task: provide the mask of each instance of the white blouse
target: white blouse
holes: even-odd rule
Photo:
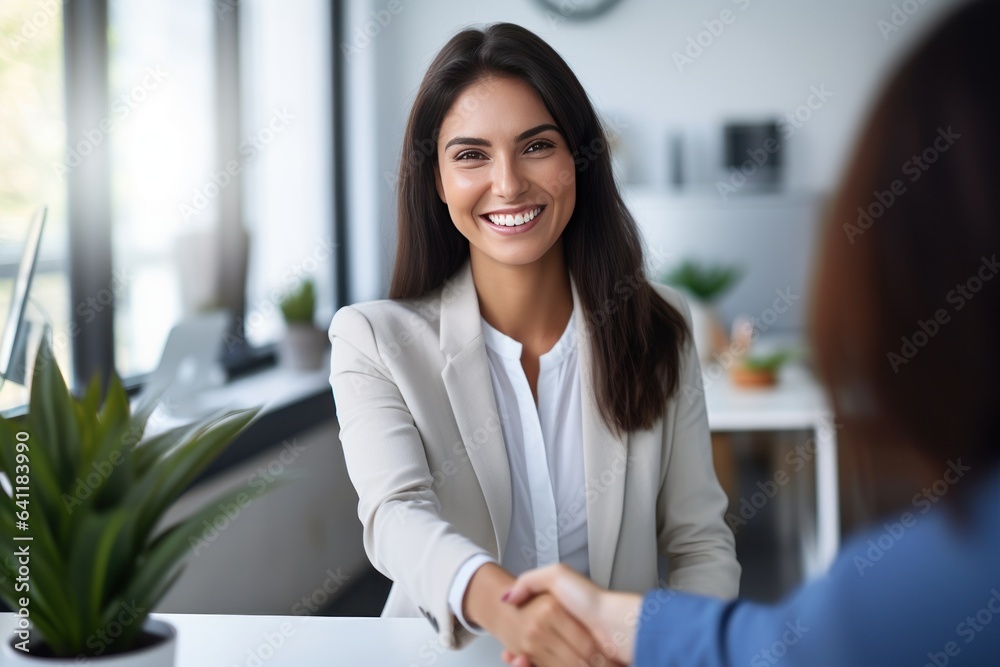
[[[567,327],[551,350],[540,356],[536,404],[520,361],[522,345],[482,320],[487,356],[510,470],[512,508],[510,530],[501,565],[515,576],[530,569],[560,562],[589,577],[589,569],[584,462],[582,444],[582,415],[575,314],[571,314]],[[454,614],[471,631],[481,633],[480,629],[470,625],[461,613],[464,594],[474,572],[484,564],[496,561],[485,552],[467,560],[455,575],[449,595],[449,603]]]

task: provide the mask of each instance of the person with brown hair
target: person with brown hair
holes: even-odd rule
[[[907,503],[845,544],[830,571],[774,605],[720,600],[663,590],[641,595],[604,591],[567,568],[554,566],[524,574],[505,598],[515,607],[541,593],[553,595],[588,628],[608,657],[637,665],[806,665],[811,666],[1000,665],[1000,418],[996,386],[1000,373],[1000,199],[995,189],[1000,176],[1000,96],[994,84],[1000,62],[994,42],[1000,4],[983,1],[962,7],[909,57],[881,95],[854,152],[822,234],[810,320],[816,362],[841,424],[840,441],[864,455],[878,485],[907,484],[913,489]],[[529,660],[508,651],[506,661],[523,666]],[[902,470],[916,470],[916,479],[900,480]]]
[[[406,127],[398,185],[398,240],[389,299],[340,308],[331,325],[333,387],[348,472],[358,492],[366,552],[376,568],[395,581],[382,615],[427,617],[446,646],[460,647],[476,632],[487,631],[540,666],[601,658],[590,636],[551,596],[541,596],[517,609],[499,599],[518,573],[561,561],[601,585],[634,592],[659,584],[658,555],[670,557],[667,585],[725,599],[737,595],[740,572],[732,533],[723,520],[728,501],[715,476],[699,365],[691,338],[689,309],[678,291],[646,281],[640,235],[614,183],[606,134],[580,82],[559,55],[536,35],[514,24],[498,24],[457,33],[435,57],[419,89]]]

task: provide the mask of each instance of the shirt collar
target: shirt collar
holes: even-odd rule
[[[521,356],[522,344],[493,327],[481,315],[482,328],[485,344],[492,351],[507,359],[519,361]],[[540,367],[558,364],[576,347],[575,310],[572,312],[566,327],[559,339],[549,351],[540,356]]]

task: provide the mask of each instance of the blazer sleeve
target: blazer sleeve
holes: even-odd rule
[[[664,462],[657,501],[657,535],[659,552],[670,559],[668,587],[720,598],[734,598],[738,595],[741,567],[736,559],[734,535],[723,519],[729,503],[715,473],[700,364],[690,335],[681,353],[681,376],[679,390],[675,396],[677,407],[672,425],[664,425]],[[690,329],[691,323],[690,309],[678,291],[660,293],[682,313]]]
[[[410,412],[380,354],[371,324],[362,312],[347,306],[336,313],[329,332],[332,344],[331,381],[348,473],[359,497],[358,513],[363,526],[364,548],[374,567],[401,587],[437,631],[443,645],[457,649],[473,638],[452,613],[447,598],[454,575],[468,558],[487,551],[459,533],[440,516],[440,502],[433,489],[431,475],[421,439]]]

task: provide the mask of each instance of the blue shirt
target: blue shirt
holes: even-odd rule
[[[939,480],[913,497],[912,505],[845,544],[827,575],[804,584],[781,603],[766,605],[743,600],[725,601],[662,589],[650,592],[644,597],[636,640],[634,666],[745,666],[871,667],[969,665],[1000,666],[1000,468],[983,477],[967,499],[965,519],[960,521],[944,507],[943,499],[956,484],[971,483],[962,479],[969,469],[958,460],[950,463]]]

